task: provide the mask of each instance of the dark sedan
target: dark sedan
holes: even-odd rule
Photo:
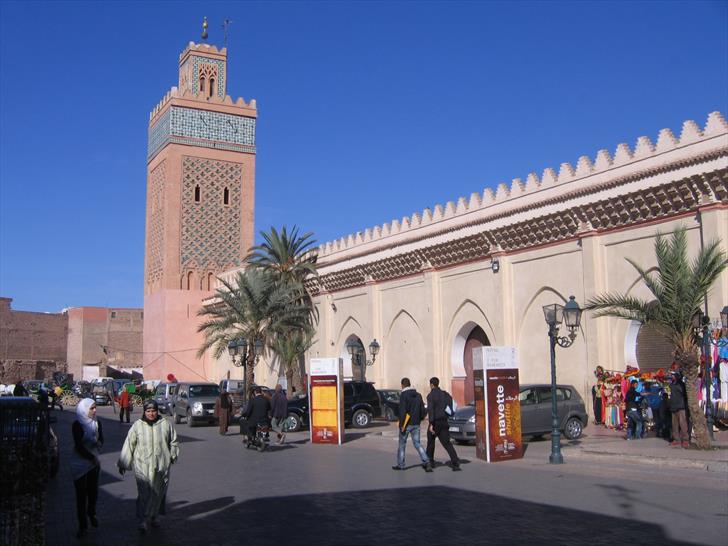
[[[551,385],[524,385],[520,387],[521,423],[522,436],[540,437],[551,432]],[[579,439],[588,423],[588,418],[582,398],[572,386],[564,385],[557,385],[557,411],[561,431],[568,440]],[[457,410],[453,417],[449,419],[449,427],[450,435],[457,443],[475,443],[475,407],[471,404]]]

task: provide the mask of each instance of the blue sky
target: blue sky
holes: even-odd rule
[[[55,311],[67,306],[142,307],[144,238],[146,143],[149,111],[177,81],[177,57],[190,40],[198,41],[203,14],[210,20],[210,43],[222,44],[221,21],[230,18],[228,94],[258,101],[256,231],[294,223],[324,242],[434,206],[550,167],[626,143],[668,127],[678,133],[685,118],[703,124],[709,111],[728,111],[728,2],[204,2],[1,2],[0,7],[0,295],[14,298],[13,309]]]

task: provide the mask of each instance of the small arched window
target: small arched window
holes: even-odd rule
[[[203,76],[201,76],[199,82],[199,92],[203,94],[204,96],[205,90],[205,77]]]
[[[196,185],[194,191],[194,201],[198,203],[200,202],[201,198],[201,193],[200,186],[198,185]]]
[[[207,278],[207,290],[210,291],[212,290],[213,286],[213,273],[208,273]]]
[[[214,90],[215,81],[214,78],[211,77],[209,81],[209,90],[208,96],[211,97],[213,96]]]
[[[230,193],[228,188],[226,187],[225,186],[223,193],[223,204],[225,205],[229,205],[230,197],[229,193]]]
[[[191,270],[187,275],[187,290],[191,290],[193,286],[193,273]]]

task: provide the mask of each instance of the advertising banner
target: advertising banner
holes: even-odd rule
[[[309,383],[310,403],[310,435],[312,443],[335,444],[342,444],[344,435],[343,402],[342,369],[341,358],[320,358],[311,360],[310,365]]]
[[[476,454],[479,458],[494,462],[521,458],[524,454],[521,433],[521,418],[519,394],[519,381],[517,355],[515,347],[481,347],[473,350],[473,362],[475,385],[476,425]]]

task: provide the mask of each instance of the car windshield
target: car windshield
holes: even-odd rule
[[[191,385],[189,388],[189,393],[190,397],[198,397],[219,396],[219,387],[216,385]]]

